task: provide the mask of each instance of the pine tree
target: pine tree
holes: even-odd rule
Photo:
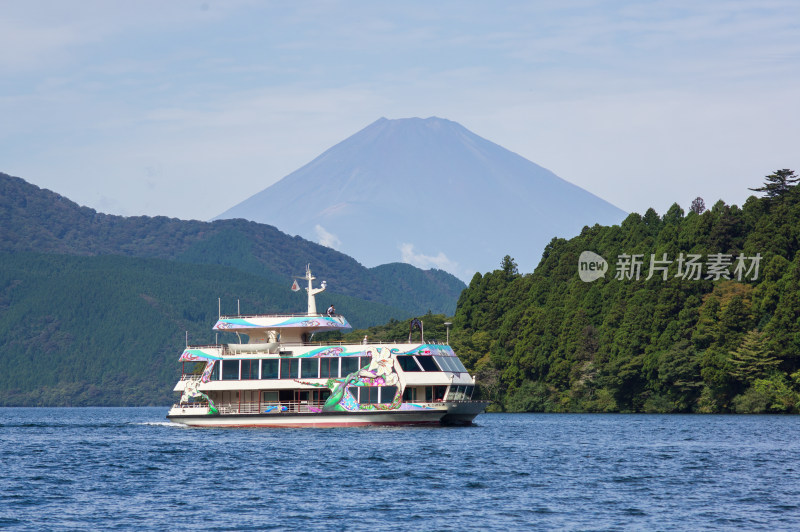
[[[696,197],[692,202],[690,207],[690,211],[698,214],[702,214],[706,209],[705,203],[702,197]]]
[[[792,187],[796,185],[800,177],[796,176],[794,171],[789,169],[781,169],[772,174],[766,176],[764,186],[757,188],[750,188],[749,190],[765,193],[766,197],[771,198],[777,198],[787,193]]]
[[[502,260],[501,267],[502,270],[507,277],[511,277],[519,274],[518,267],[514,259],[510,255],[506,255]]]
[[[746,334],[743,341],[737,349],[731,353],[731,360],[733,367],[731,373],[738,381],[746,383],[750,383],[756,379],[765,376],[779,365],[779,361],[774,357],[772,357],[765,346],[763,335],[759,331],[753,330]]]

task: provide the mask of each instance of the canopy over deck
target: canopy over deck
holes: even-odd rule
[[[256,315],[252,316],[221,316],[214,326],[212,330],[239,332],[246,334],[257,331],[292,329],[302,329],[306,332],[321,332],[337,330],[351,329],[350,325],[344,317],[339,315],[330,316],[324,315],[309,316],[305,315]]]

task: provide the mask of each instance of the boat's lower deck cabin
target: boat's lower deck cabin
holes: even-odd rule
[[[231,390],[206,392],[208,396],[221,414],[248,414],[276,412],[317,412],[322,408],[331,395],[331,391],[327,389],[310,390],[306,389],[284,389],[280,390]],[[417,403],[415,404],[450,402],[471,401],[475,386],[439,386],[408,386],[402,393],[402,403]],[[359,405],[391,405],[397,393],[397,386],[351,386],[347,389]],[[206,402],[200,399],[198,403]]]

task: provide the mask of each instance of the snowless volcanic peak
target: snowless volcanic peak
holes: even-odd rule
[[[475,134],[453,121],[435,117],[429,118],[380,119],[332,147],[301,168],[221,214],[218,218],[243,218],[273,225],[289,234],[297,234],[341,251],[370,266],[391,262],[407,262],[422,268],[443,268],[468,282],[475,273],[498,269],[504,255],[512,255],[522,272],[531,272],[538,263],[545,245],[554,237],[574,237],[585,225],[620,223],[627,213],[530,161]]]

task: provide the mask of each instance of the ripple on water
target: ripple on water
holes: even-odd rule
[[[165,409],[138,409],[0,409],[0,461],[0,527],[39,529],[105,528],[328,529],[500,529],[530,527],[549,529],[800,529],[800,418],[772,416],[482,415],[476,428],[194,430],[164,421]]]

